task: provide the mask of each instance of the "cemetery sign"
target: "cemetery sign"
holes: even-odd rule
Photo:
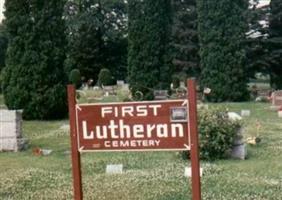
[[[187,124],[187,106],[183,106],[183,100],[173,100],[169,101],[134,102],[125,103],[93,104],[81,104],[76,106],[77,117],[78,149],[81,151],[123,151],[166,150],[174,150],[178,151],[190,149]]]
[[[68,85],[68,98],[71,136],[73,181],[74,191],[74,200],[83,200],[81,173],[81,164],[80,153],[85,152],[112,151],[180,151],[189,150],[190,152],[192,175],[192,196],[193,200],[201,200],[199,155],[198,148],[197,117],[196,83],[194,79],[187,80],[188,89],[187,99],[174,100],[149,101],[118,103],[84,104],[77,104],[75,87],[72,85]]]

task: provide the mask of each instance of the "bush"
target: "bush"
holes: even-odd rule
[[[200,149],[200,158],[202,159],[211,160],[227,158],[230,152],[235,138],[237,133],[241,127],[241,123],[238,121],[232,121],[228,119],[228,114],[226,110],[220,109],[203,109],[199,111],[198,118],[199,143]],[[183,158],[188,158],[187,152],[183,153]]]
[[[113,84],[113,79],[110,71],[108,70],[110,69],[104,68],[100,70],[98,77],[98,83],[100,86],[105,85],[109,85]]]
[[[78,88],[81,86],[81,75],[79,70],[78,69],[74,69],[70,72],[69,77],[69,82],[75,85],[77,89]]]
[[[180,84],[180,80],[178,76],[179,75],[173,75],[172,78],[173,89],[179,88]]]

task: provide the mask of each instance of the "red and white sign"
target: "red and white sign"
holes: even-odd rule
[[[184,150],[190,150],[190,144],[187,119],[187,105],[184,106],[184,100],[171,100],[169,101],[132,102],[124,103],[85,104],[77,104],[76,107],[77,132],[78,136],[78,149],[81,151],[141,151],[148,150],[152,151],[173,150],[179,151]]]

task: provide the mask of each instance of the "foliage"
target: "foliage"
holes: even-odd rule
[[[171,24],[172,20],[171,11],[171,5],[170,0],[149,0],[145,1],[133,0],[128,2],[129,21],[128,34],[129,49],[128,56],[128,65],[129,81],[133,96],[138,91],[143,93],[145,99],[153,99],[153,89],[169,89],[171,78],[172,67],[171,66],[170,49]]]
[[[73,84],[77,87],[75,88],[79,88],[81,85],[81,75],[79,70],[78,69],[74,69],[70,72],[69,77],[70,84],[71,83]]]
[[[208,97],[208,100],[216,102],[227,101],[243,101],[249,98],[247,87],[248,78],[246,75],[246,59],[245,48],[243,42],[245,38],[245,33],[247,29],[247,23],[244,15],[248,4],[246,0],[232,1],[234,0],[214,0],[212,1],[198,0],[198,29],[200,44],[201,70],[201,79],[200,83],[202,88],[206,87],[211,88],[211,93]]]
[[[267,44],[269,53],[268,56],[268,60],[270,67],[270,72],[271,82],[272,88],[277,89],[282,89],[282,28],[281,30],[282,24],[282,4],[281,0],[272,0],[270,4],[270,10],[269,31],[269,39],[267,40]]]
[[[65,53],[64,49],[65,43],[65,29],[64,22],[62,18],[63,9],[65,2],[62,0],[38,1],[24,1],[10,0],[5,2],[5,14],[6,18],[5,23],[9,40],[9,45],[7,53],[4,82],[3,86],[5,101],[9,109],[23,109],[23,116],[27,119],[51,119],[64,117],[67,111],[65,86],[66,80],[65,74],[63,70],[63,64],[65,57]]]
[[[8,40],[5,28],[5,25],[1,24],[0,25],[0,72],[5,66],[5,57],[8,44]]]
[[[67,32],[68,36],[68,56],[65,65],[67,73],[68,72],[76,68],[80,70],[82,76],[88,79],[93,79],[97,81],[99,72],[102,66],[109,68],[117,79],[125,79],[126,73],[126,61],[127,49],[126,28],[127,30],[126,21],[126,4],[121,0],[82,0],[78,2],[68,1],[66,8],[66,20],[68,28]]]
[[[113,78],[109,69],[104,68],[100,70],[98,77],[98,84],[101,86],[105,85],[103,86],[105,86],[114,84],[113,83]]]
[[[266,44],[266,40],[268,35],[268,28],[267,23],[270,10],[268,5],[264,6],[260,6],[259,1],[255,0],[250,3],[247,16],[248,18],[249,29],[246,34],[247,36],[246,40],[247,54],[248,76],[254,78],[257,72],[261,72],[265,74],[269,74],[268,52]]]
[[[241,126],[240,122],[236,121],[231,121],[228,117],[228,115],[226,111],[222,109],[205,109],[199,111],[198,127],[200,139],[200,157],[203,159],[218,159],[225,158],[231,149],[234,139],[238,131]]]
[[[191,77],[198,77],[200,72],[199,59],[199,45],[197,29],[197,17],[196,0],[174,0],[172,5],[173,9],[173,18],[172,35],[173,57],[173,63],[175,68],[175,72],[180,76],[185,79],[190,76]]]

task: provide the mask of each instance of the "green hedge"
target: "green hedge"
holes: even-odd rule
[[[200,109],[198,113],[198,129],[199,133],[200,155],[201,159],[209,160],[222,159],[228,157],[232,147],[232,145],[237,133],[242,126],[241,122],[237,121],[232,121],[228,119],[228,115],[227,110],[215,108],[210,109]],[[182,156],[187,159],[188,157],[187,152],[184,152]]]

